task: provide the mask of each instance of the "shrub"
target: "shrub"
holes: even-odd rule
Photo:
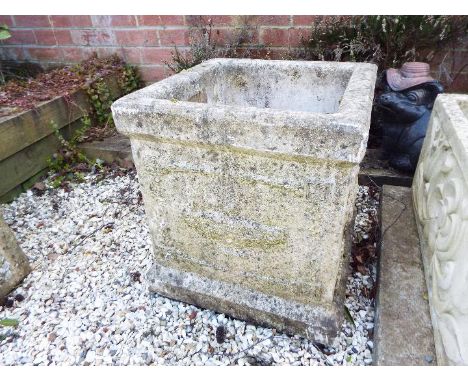
[[[391,66],[399,66],[404,62],[430,58],[432,51],[464,36],[468,31],[468,17],[464,16],[332,16],[322,18],[312,26],[311,37],[302,41],[302,48],[298,51],[306,59],[337,61],[358,61],[373,62],[384,68]]]
[[[255,29],[248,25],[248,18],[242,18],[239,26],[231,31],[225,36],[220,36],[221,32],[213,27],[212,19],[209,19],[205,22],[204,18],[200,16],[198,21],[190,28],[189,35],[190,45],[188,51],[181,52],[175,45],[172,57],[171,62],[164,62],[170,69],[176,73],[194,66],[206,60],[213,58],[247,58],[251,56],[251,50],[245,47],[244,44],[250,42]]]
[[[466,37],[468,30],[468,16],[326,16],[321,18],[312,26],[310,38],[302,40],[301,47],[292,52],[292,58],[310,60],[343,61],[371,62],[377,64],[380,70],[390,67],[399,67],[403,63],[409,61],[420,61],[431,62],[437,51],[449,48],[454,53],[456,48]],[[451,80],[455,78],[452,73]],[[455,68],[452,64],[452,72]]]

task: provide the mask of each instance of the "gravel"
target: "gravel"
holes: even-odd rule
[[[165,298],[148,292],[145,276],[152,263],[152,248],[136,175],[132,169],[123,174],[108,174],[105,178],[89,174],[83,183],[73,184],[70,192],[48,187],[42,196],[28,190],[10,204],[3,206],[5,220],[13,229],[34,270],[10,296],[0,310],[0,318],[18,319],[17,327],[0,327],[0,365],[26,365],[189,365],[368,365],[372,363],[374,312],[374,300],[362,291],[374,288],[376,273],[375,261],[369,264],[367,275],[354,271],[348,280],[346,306],[354,322],[346,320],[333,346],[327,347],[299,337],[278,333],[273,329],[249,324],[215,312]],[[372,225],[370,215],[377,216],[378,202],[367,187],[359,187],[354,242],[364,241]]]

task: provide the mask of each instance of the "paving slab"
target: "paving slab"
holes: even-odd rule
[[[126,164],[123,162],[133,163],[130,141],[128,137],[120,134],[115,135],[99,141],[87,142],[80,144],[79,148],[83,151],[85,155],[92,159],[101,159],[109,163],[116,162],[119,164]]]
[[[379,186],[386,184],[396,186],[411,187],[413,179],[413,174],[404,173],[393,168],[389,165],[387,160],[383,159],[383,154],[382,149],[371,149],[367,148],[365,156],[361,164],[359,174],[359,184],[364,185],[375,184]]]
[[[382,212],[382,231],[383,237],[379,267],[379,287],[377,296],[374,365],[436,365],[436,360],[433,331],[429,310],[427,292],[419,243],[419,239],[412,206],[411,188],[384,185],[383,189]]]

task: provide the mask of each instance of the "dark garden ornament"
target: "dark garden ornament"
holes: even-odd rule
[[[430,75],[430,68],[427,63],[417,62],[404,63],[401,69],[389,69],[383,72],[379,86],[381,93],[376,98],[375,103],[374,116],[376,120],[376,127],[381,131],[384,154],[390,165],[401,171],[414,173],[426,133],[427,127],[434,102],[438,94],[443,93],[444,89],[440,82],[433,79]]]

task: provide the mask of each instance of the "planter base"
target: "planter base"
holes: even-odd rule
[[[150,270],[147,275],[150,291],[157,293],[166,297],[220,312],[245,321],[276,328],[291,335],[299,334],[309,339],[325,344],[331,344],[340,328],[344,318],[343,311],[344,294],[347,272],[344,272],[336,289],[343,293],[337,293],[338,299],[328,306],[320,305],[308,305],[290,301],[232,284],[210,279],[191,273],[155,264]]]

